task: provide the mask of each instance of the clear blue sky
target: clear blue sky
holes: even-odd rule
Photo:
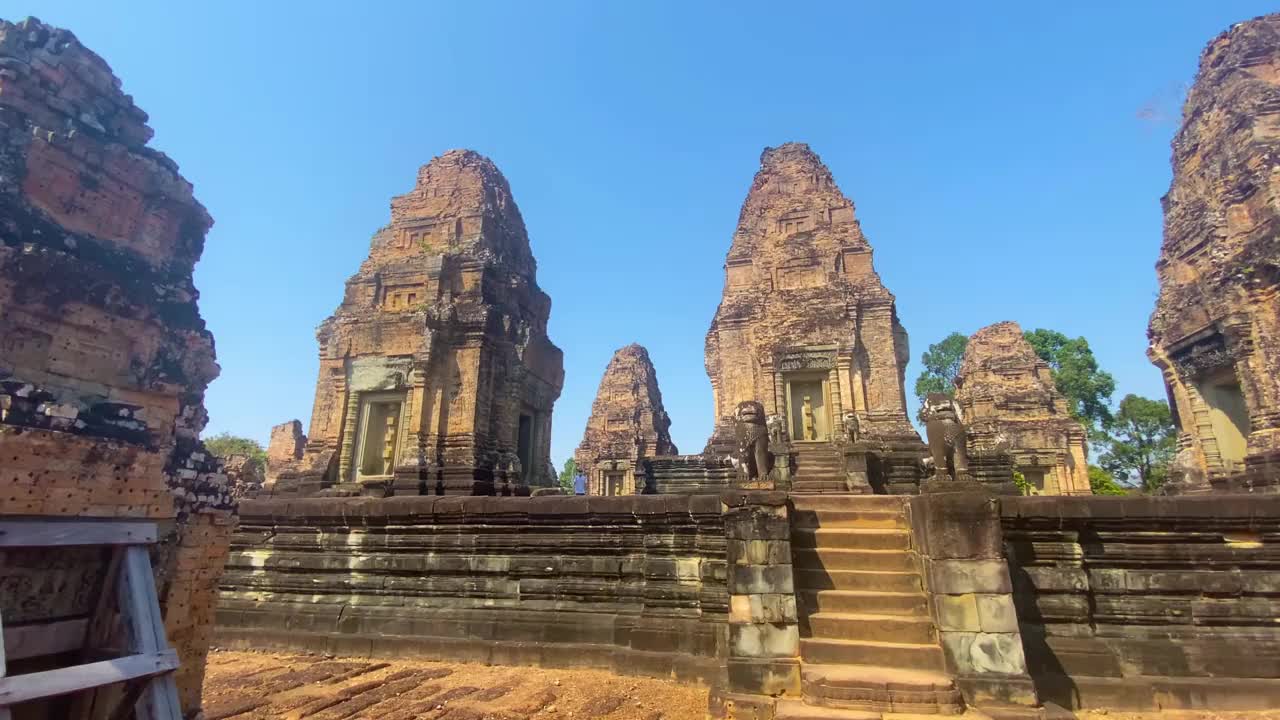
[[[216,220],[196,273],[202,312],[215,336],[222,376],[208,389],[209,433],[228,431],[266,441],[269,425],[310,414],[317,363],[314,329],[340,302],[343,283],[366,255],[371,234],[388,220],[388,199],[411,188],[417,167],[449,148],[468,147],[490,156],[507,176],[526,220],[542,286],[553,300],[549,335],[564,350],[566,383],[554,415],[553,457],[559,466],[579,442],[600,377],[614,349],[635,341],[650,349],[680,449],[698,453],[712,427],[711,395],[703,366],[703,338],[721,295],[723,258],[762,148],[791,140],[807,142],[821,155],[853,202],[911,340],[910,387],[923,349],[946,335],[1007,319],[1087,337],[1119,390],[1163,398],[1159,375],[1145,358],[1145,327],[1156,296],[1154,268],[1162,231],[1159,199],[1169,184],[1169,144],[1202,47],[1231,24],[1275,9],[1274,3],[1244,1],[882,3],[602,2],[441,3],[219,2],[200,3],[7,0],[0,15],[13,20],[31,14],[72,31],[107,60],[151,119],[154,146],[172,155]]]

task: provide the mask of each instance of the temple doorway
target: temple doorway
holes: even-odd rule
[[[615,496],[627,494],[623,490],[626,476],[624,472],[619,471],[617,472],[605,472],[605,490],[604,494],[607,496]]]
[[[367,478],[388,477],[393,474],[395,461],[398,454],[403,395],[399,393],[375,393],[362,398],[359,425],[359,436],[356,453],[356,480]]]
[[[827,441],[830,437],[830,421],[826,399],[826,379],[821,374],[786,376],[786,387],[787,413],[791,438],[797,441]]]
[[[1231,369],[1216,373],[1197,383],[1197,388],[1208,407],[1211,430],[1217,443],[1223,471],[1235,471],[1242,464],[1247,451],[1247,438],[1250,426],[1247,407],[1239,383]]]

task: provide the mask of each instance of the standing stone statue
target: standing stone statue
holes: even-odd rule
[[[382,475],[392,475],[394,466],[394,451],[396,436],[397,424],[396,417],[393,415],[386,418],[386,427],[384,435],[384,446],[382,455],[383,465]]]
[[[735,431],[738,443],[740,467],[744,471],[745,480],[758,481],[765,479],[771,469],[769,450],[769,434],[766,424],[766,416],[762,404],[756,401],[743,401],[738,404],[735,414]]]
[[[969,473],[966,446],[966,436],[961,409],[954,399],[943,393],[932,393],[927,396],[922,414],[926,424],[926,432],[934,470],[934,480],[941,480],[967,478]]]
[[[845,413],[842,417],[844,425],[845,437],[850,444],[855,444],[861,441],[860,421],[856,412],[850,411]]]
[[[816,440],[817,436],[815,422],[815,418],[810,396],[803,396],[802,413],[803,433],[806,440]]]

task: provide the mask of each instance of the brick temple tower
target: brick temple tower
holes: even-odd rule
[[[391,223],[373,235],[369,256],[347,283],[342,305],[319,327],[320,369],[306,450],[296,469],[282,471],[275,490],[308,493],[327,487],[365,494],[527,494],[529,486],[555,483],[549,457],[552,408],[563,384],[562,353],[546,335],[551,299],[536,285],[536,266],[522,218],[506,180],[490,160],[467,149],[447,152],[420,169],[415,189],[391,201]]]

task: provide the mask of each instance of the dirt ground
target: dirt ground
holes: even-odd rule
[[[1280,720],[1280,710],[1244,711],[1193,711],[1171,710],[1148,712],[1139,712],[1099,709],[1097,710],[1079,710],[1074,713],[1077,720]],[[1047,717],[1061,717],[1051,713]]]
[[[206,720],[522,720],[533,717],[554,720],[605,718],[612,720],[701,720],[707,711],[707,690],[668,681],[620,676],[593,670],[552,670],[419,661],[379,661],[285,654],[215,651],[210,654],[202,701]]]
[[[668,681],[621,676],[594,670],[557,670],[404,660],[391,662],[273,653],[217,651],[210,653],[203,698],[205,720],[522,720],[529,718],[552,720],[700,720],[706,716],[708,690]],[[1149,714],[1120,711],[1082,711],[1078,720],[1280,720],[1280,709],[1256,712],[1170,711]],[[961,717],[982,720],[983,714],[971,712]]]

